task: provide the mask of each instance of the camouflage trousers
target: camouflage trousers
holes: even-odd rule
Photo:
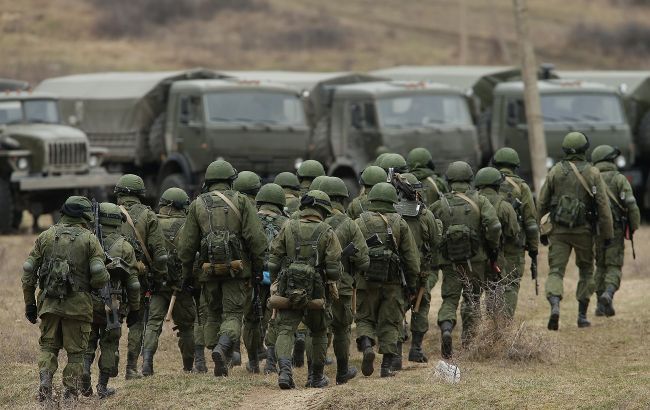
[[[72,389],[79,389],[83,371],[83,358],[86,351],[91,330],[91,323],[47,313],[40,316],[41,321],[39,325],[41,334],[39,340],[40,352],[38,360],[39,370],[46,370],[52,374],[58,370],[58,353],[63,348],[67,354],[68,361],[63,371],[63,385]]]
[[[505,253],[505,264],[503,268],[502,280],[504,288],[503,296],[504,310],[505,315],[510,318],[514,317],[518,301],[518,295],[523,274],[525,267],[525,254],[523,249]]]
[[[119,359],[119,343],[121,336],[121,328],[114,329],[106,331],[106,323],[93,323],[92,326],[88,346],[85,353],[85,357],[92,363],[94,360],[97,348],[99,347],[100,351],[98,366],[101,373],[107,373],[112,377],[116,377],[118,373]]]
[[[596,293],[601,294],[606,290],[608,286],[613,286],[615,290],[619,289],[622,276],[622,268],[624,261],[625,244],[624,241],[624,232],[617,228],[614,233],[614,237],[610,246],[605,249],[603,239],[598,238],[595,245],[596,263],[596,268],[594,278]]]
[[[434,288],[438,280],[438,270],[435,270],[429,273],[422,299],[420,303],[419,312],[411,312],[411,319],[410,328],[411,332],[426,333],[429,329],[429,324],[428,315],[430,310],[431,294],[432,289]]]
[[[551,233],[549,238],[550,246],[548,254],[549,268],[549,274],[545,286],[546,297],[555,296],[562,298],[564,289],[563,286],[563,280],[567,264],[572,250],[576,251],[575,252],[576,265],[579,271],[579,278],[576,293],[576,297],[578,301],[588,301],[594,292],[594,282],[593,278],[594,268],[594,242],[591,234]]]
[[[177,331],[178,345],[183,358],[194,358],[194,344],[193,329],[196,313],[194,301],[191,295],[185,292],[178,291],[175,304],[172,313],[172,319],[174,323],[174,327]],[[164,320],[171,301],[172,293],[172,289],[164,289],[155,293],[151,298],[149,318],[144,339],[144,349],[149,350],[155,353],[158,347],[159,336],[161,335]]]
[[[198,314],[195,318],[194,327],[194,341],[195,345],[205,346],[205,324],[207,320],[207,313],[208,307],[202,292],[199,298]]]
[[[378,344],[380,354],[398,355],[397,346],[401,332],[400,327],[404,319],[405,307],[405,299],[402,287],[397,284],[388,284],[368,283],[366,289],[357,289],[357,312],[356,316],[357,330],[357,342],[365,336],[371,339],[373,345]]]
[[[202,283],[202,291],[207,307],[206,321],[204,327],[204,336],[205,346],[212,349],[218,344],[219,337],[223,335],[228,336],[236,345],[241,338],[242,323],[245,307],[247,302],[251,297],[251,288],[248,280],[236,279],[229,279],[227,280],[206,282]]]
[[[141,307],[139,311],[139,320],[134,324],[128,328],[127,345],[127,349],[129,354],[136,358],[139,356],[142,349],[142,340],[144,329],[144,316],[145,312],[144,305],[145,295],[142,291],[140,297],[141,303]]]
[[[292,356],[296,332],[300,323],[303,322],[308,329],[311,336],[309,349],[311,362],[316,365],[323,365],[325,361],[328,341],[327,340],[328,314],[325,309],[313,310],[295,310],[283,309],[278,311],[277,320],[278,335],[275,346],[277,359],[290,359]]]
[[[259,352],[263,346],[267,326],[270,319],[270,314],[269,310],[266,306],[266,302],[270,295],[270,286],[260,286],[260,302],[262,306],[262,319],[256,317],[253,300],[253,290],[250,291],[251,296],[246,302],[243,321],[242,338],[247,351],[250,352]]]

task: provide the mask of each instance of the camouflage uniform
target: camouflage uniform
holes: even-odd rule
[[[66,350],[68,362],[63,372],[64,398],[76,398],[83,371],[83,357],[88,344],[93,316],[93,303],[90,291],[104,286],[109,281],[109,275],[104,266],[104,253],[97,239],[87,228],[86,222],[92,221],[91,204],[85,197],[70,197],[65,203],[62,211],[63,215],[58,223],[39,235],[23,267],[22,285],[27,319],[34,324],[40,316],[40,352],[38,360],[40,381],[39,400],[44,401],[51,399],[52,387],[52,378],[58,367],[58,355],[61,348]],[[35,294],[37,284],[40,290],[36,298]]]
[[[559,304],[563,294],[563,280],[567,264],[572,250],[576,252],[576,264],[579,270],[579,279],[575,296],[579,302],[578,327],[590,326],[586,316],[589,300],[594,291],[593,273],[594,269],[593,238],[595,225],[604,241],[610,241],[613,235],[612,217],[606,192],[606,187],[600,176],[598,169],[586,161],[585,152],[589,144],[585,136],[577,131],[566,135],[563,145],[566,154],[565,158],[551,169],[540,192],[539,202],[539,215],[549,214],[554,227],[548,238],[550,245],[548,258],[550,271],[545,285],[547,298],[551,306],[551,312],[548,325],[549,330],[559,330]],[[576,167],[588,187],[584,186],[572,169],[572,165]]]
[[[438,200],[441,195],[448,192],[448,188],[446,183],[443,178],[439,177],[435,172],[435,167],[430,152],[424,148],[415,148],[409,152],[406,160],[409,168],[409,173],[413,174],[419,181],[422,185],[421,191],[422,199],[426,206],[430,206]]]
[[[605,240],[602,235],[597,238],[595,251],[596,255],[595,289],[598,297],[596,315],[614,316],[615,312],[613,305],[613,296],[620,286],[625,247],[624,241],[627,235],[632,236],[640,225],[640,212],[630,184],[625,176],[619,172],[617,167],[613,161],[621,152],[611,146],[598,146],[592,153],[592,160],[599,171],[606,187],[613,219],[614,234],[611,246],[605,248]]]
[[[363,376],[370,376],[374,371],[374,356],[373,345],[379,343],[379,353],[383,355],[380,376],[385,377],[393,376],[392,362],[398,354],[398,344],[400,336],[400,326],[404,317],[406,303],[405,294],[414,295],[420,270],[420,258],[415,241],[407,223],[395,211],[393,204],[397,203],[397,196],[394,186],[383,182],[375,185],[369,195],[370,202],[369,210],[361,214],[356,222],[366,240],[375,235],[381,240],[381,245],[369,247],[370,264],[366,274],[357,274],[357,346],[359,351],[363,353],[362,370]],[[406,290],[402,284],[402,274],[406,283]]]
[[[300,203],[299,197],[300,193],[300,184],[296,175],[288,172],[282,172],[276,176],[273,183],[280,185],[283,189],[285,193],[285,214],[291,215],[298,210]]]
[[[368,166],[361,174],[359,182],[362,188],[358,196],[351,201],[346,211],[349,217],[354,220],[358,218],[363,212],[367,211],[370,204],[367,195],[375,184],[381,182],[386,182],[387,178],[386,172],[378,166]]]

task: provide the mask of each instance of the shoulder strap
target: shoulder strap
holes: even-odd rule
[[[589,195],[590,197],[594,198],[594,194],[590,189],[587,183],[587,182],[576,166],[572,161],[567,161],[569,164],[572,170],[585,190]]]
[[[512,186],[515,191],[520,195],[521,195],[521,189],[517,183],[515,182],[513,178],[509,176],[505,176],[505,181]]]
[[[126,209],[123,205],[119,206],[126,218],[127,222],[133,230],[138,241],[146,258],[149,265],[152,266],[153,262],[152,258],[139,232],[136,228],[131,217]]]
[[[426,177],[426,180],[430,182],[435,190],[439,197],[442,195],[437,184],[432,177],[428,176],[430,177]]]
[[[242,222],[242,218],[241,214],[239,210],[233,203],[233,202],[222,193],[218,191],[213,191],[216,195],[220,197],[227,205],[227,206],[231,208],[237,217],[240,223]]]
[[[454,192],[454,196],[455,195],[466,201],[467,203],[471,205],[474,210],[479,214],[480,214],[480,209],[476,202],[463,193],[459,192]]]
[[[621,211],[625,212],[626,210],[620,203],[618,199],[610,189],[608,185],[605,184],[607,194],[611,200]]]
[[[392,228],[387,218],[382,214],[378,212],[379,213],[377,213],[384,222],[386,225],[388,235],[391,239],[394,247],[394,249],[396,252],[398,248],[397,243],[393,234]]]

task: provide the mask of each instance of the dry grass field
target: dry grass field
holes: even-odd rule
[[[332,386],[323,390],[303,388],[306,376],[304,368],[296,371],[298,389],[288,392],[278,390],[276,376],[250,376],[243,367],[235,368],[227,379],[216,379],[210,374],[183,374],[174,336],[169,326],[165,327],[155,365],[156,374],[150,378],[126,383],[123,378],[124,362],[120,367],[120,376],[112,381],[119,393],[109,400],[81,399],[79,408],[238,408],[327,409],[350,408],[362,409],[385,408],[608,408],[638,409],[650,407],[650,313],[647,296],[650,292],[647,267],[650,263],[650,228],[643,228],[637,235],[637,260],[633,262],[629,248],[623,288],[616,296],[617,315],[612,318],[595,318],[590,307],[591,329],[576,328],[577,303],[574,298],[576,274],[574,266],[569,267],[566,282],[566,297],[562,305],[560,332],[554,333],[545,330],[548,306],[542,295],[535,297],[533,284],[528,276],[524,278],[515,327],[523,329],[519,337],[528,342],[531,349],[543,352],[536,360],[512,361],[504,357],[482,358],[459,351],[457,362],[461,370],[461,382],[455,385],[447,384],[434,376],[433,368],[439,356],[439,331],[435,328],[426,336],[426,351],[432,363],[425,365],[405,362],[405,370],[390,380],[380,379],[377,373],[370,378],[358,377],[344,386]],[[0,394],[0,408],[37,408],[34,396],[38,378],[36,364],[38,329],[24,319],[20,279],[22,263],[36,237],[25,234],[0,237]],[[547,270],[545,248],[540,257],[540,286],[542,290]],[[432,321],[440,301],[439,284],[434,291]],[[352,351],[353,363],[360,366],[360,355]],[[334,380],[335,367],[330,365],[325,371]],[[60,386],[60,371],[54,383]]]

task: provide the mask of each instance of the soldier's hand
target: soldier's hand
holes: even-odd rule
[[[127,327],[131,328],[130,327],[136,324],[140,321],[139,312],[139,310],[130,310],[126,318]]]
[[[35,324],[37,323],[37,306],[34,304],[29,304],[25,306],[25,316],[30,323]]]

